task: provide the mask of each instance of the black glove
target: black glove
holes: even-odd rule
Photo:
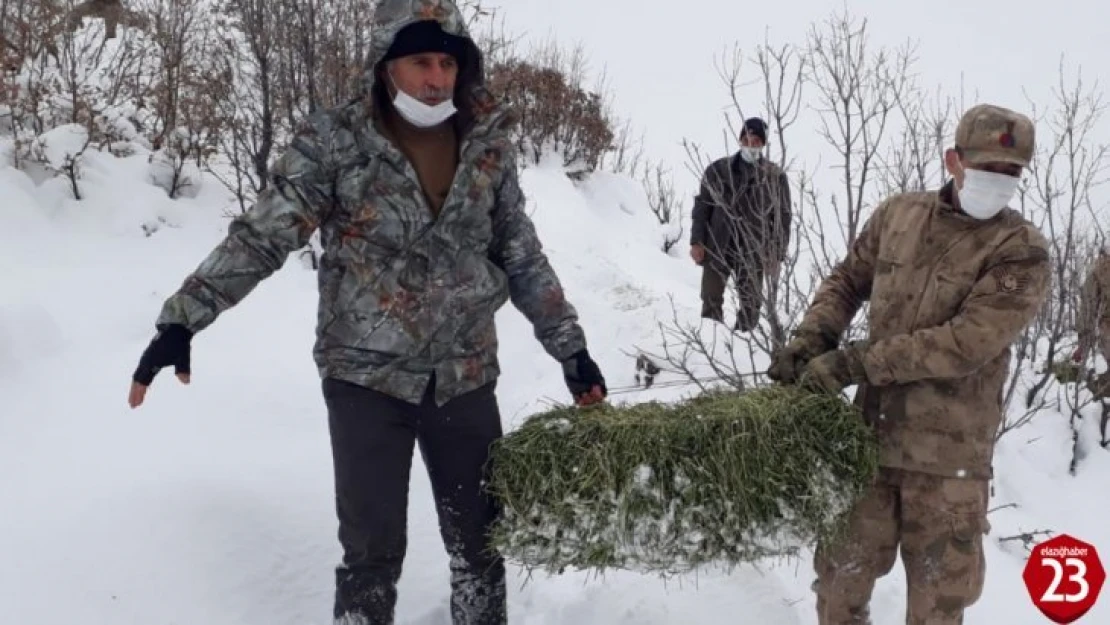
[[[149,386],[158,372],[164,367],[174,365],[176,374],[183,375],[190,375],[190,344],[193,333],[183,326],[178,324],[171,324],[159,330],[142,355],[139,363],[133,375],[133,381],[145,386]]]
[[[579,400],[591,393],[595,386],[600,387],[601,395],[600,399],[607,395],[607,389],[604,378],[597,364],[592,359],[587,350],[583,349],[562,362],[565,380],[568,388],[575,400]]]

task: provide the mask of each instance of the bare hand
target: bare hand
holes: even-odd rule
[[[594,385],[590,392],[578,396],[576,400],[577,405],[582,406],[592,405],[600,402],[605,399],[606,395],[600,385]]]
[[[184,385],[190,383],[191,367],[190,342],[193,333],[180,324],[172,324],[159,331],[144,352],[132,377],[128,401],[131,408],[135,408],[143,403],[148,388],[160,370],[173,365],[177,377]]]
[[[693,260],[696,264],[701,265],[704,261],[706,252],[704,246],[700,244],[695,244],[691,246],[690,255]]]
[[[138,382],[132,382],[130,389],[128,401],[131,408],[135,408],[139,406],[143,403],[149,385],[142,384]],[[190,384],[190,373],[177,373],[176,376],[182,384]]]

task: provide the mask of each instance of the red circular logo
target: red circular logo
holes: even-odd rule
[[[1055,623],[1063,625],[1072,623],[1082,617],[1094,606],[1106,578],[1106,573],[1094,546],[1064,533],[1034,546],[1023,573],[1023,579],[1032,602],[1047,617]]]

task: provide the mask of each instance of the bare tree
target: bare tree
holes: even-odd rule
[[[538,163],[549,153],[559,153],[570,177],[577,179],[600,168],[602,156],[614,149],[615,122],[605,104],[604,95],[607,91],[601,79],[593,90],[587,87],[586,55],[580,46],[568,52],[552,40],[532,50],[525,59],[513,58],[489,69],[489,85],[514,109],[519,119],[514,138],[518,150],[531,162]]]
[[[682,239],[684,233],[685,211],[683,206],[679,203],[673,184],[673,177],[661,161],[646,169],[642,177],[641,182],[645,192],[649,208],[661,226],[669,227],[669,232],[665,233],[661,251],[668,255],[674,246]]]
[[[113,39],[117,37],[118,25],[122,25],[140,29],[145,28],[147,24],[143,15],[126,7],[121,0],[85,0],[66,11],[65,25],[69,32],[73,32],[82,26],[85,18],[95,18],[103,21],[105,39]]]
[[[204,34],[195,32],[204,25],[198,23],[203,14],[200,0],[144,0],[140,7],[153,32],[152,41],[152,55],[157,61],[158,73],[157,82],[152,86],[151,93],[154,105],[156,127],[152,129],[155,147],[159,147],[178,124],[178,99],[181,95],[184,80],[189,70],[187,66],[190,56],[197,55],[202,50],[192,48],[193,41]]]
[[[49,50],[53,50],[52,42],[57,25],[63,23],[63,15],[65,7],[58,3],[38,0],[3,0],[0,4],[0,58],[3,68],[11,72],[18,72],[26,62],[43,57]],[[10,97],[10,94],[0,94],[0,97]],[[57,57],[55,49],[53,55]]]
[[[220,114],[233,92],[229,83],[220,79],[219,69],[207,63],[188,63],[183,66],[178,83],[178,93],[173,97],[175,125],[158,136],[154,145],[156,150],[151,156],[152,161],[157,161],[164,173],[154,182],[166,190],[169,197],[175,198],[195,187],[198,181],[193,178],[209,167],[219,150],[221,137],[226,133],[227,120]],[[211,38],[212,30],[201,30],[190,48],[198,53],[190,57],[198,60],[212,58],[218,44]]]
[[[1051,104],[1046,109],[1031,101],[1032,116],[1038,125],[1037,153],[1021,192],[1022,210],[1045,234],[1049,241],[1053,266],[1052,292],[1042,311],[1017,342],[1017,354],[1005,392],[1006,407],[1011,406],[1016,395],[1022,397],[1022,413],[1007,418],[998,432],[998,437],[1024,426],[1046,410],[1058,410],[1067,414],[1078,441],[1078,427],[1082,409],[1091,404],[1091,399],[1081,386],[1086,373],[1079,372],[1061,385],[1060,371],[1072,345],[1080,285],[1097,249],[1104,239],[1105,207],[1096,204],[1095,194],[1106,182],[1110,167],[1110,146],[1095,137],[1106,109],[1103,95],[1096,84],[1088,85],[1079,71],[1070,81],[1062,59]],[[1072,459],[1072,468],[1077,462],[1077,446]]]
[[[671,323],[662,325],[665,353],[655,357],[667,362],[669,369],[691,377],[702,371],[711,378],[742,389],[761,376],[767,354],[783,344],[800,321],[816,289],[859,232],[877,198],[892,191],[881,172],[896,163],[905,174],[889,177],[924,187],[941,177],[938,159],[948,121],[944,105],[930,111],[914,100],[914,47],[909,43],[893,49],[871,44],[866,24],[846,14],[837,14],[812,26],[803,45],[762,43],[751,56],[755,76],[745,79],[742,70],[744,57],[736,47],[717,67],[731,101],[724,134],[728,154],[736,152],[741,120],[757,114],[769,124],[771,139],[768,153],[789,177],[789,199],[764,192],[765,213],[732,220],[728,238],[746,242],[757,250],[734,259],[708,258],[738,268],[737,274],[759,275],[757,283],[743,288],[744,279],[736,280],[728,292],[735,310],[754,299],[760,303],[759,322],[748,332],[705,335],[704,326],[680,322],[677,310]],[[840,174],[837,192],[822,192],[816,184],[821,164],[820,157],[804,159],[789,149],[789,138],[797,132],[814,132],[801,126],[806,111],[815,113],[816,132],[834,153]],[[687,143],[689,169],[701,181],[713,159],[699,146]],[[724,181],[718,189],[702,189],[702,193],[718,197],[720,206],[730,204],[726,189],[737,181]],[[907,143],[897,131],[900,123],[916,132],[916,142]],[[849,338],[863,331],[863,323],[857,320],[847,332]],[[744,98],[748,87],[759,96]],[[743,101],[758,102],[758,106],[743,106]]]
[[[830,207],[843,230],[841,244],[845,246],[857,236],[872,199],[869,195],[884,140],[898,111],[899,104],[912,84],[915,47],[908,43],[894,50],[883,47],[872,51],[866,20],[858,21],[847,12],[831,16],[821,26],[813,25],[808,36],[809,52],[813,61],[808,78],[817,93],[817,110],[821,120],[818,132],[838,154],[843,196],[830,196]]]
[[[218,57],[220,74],[233,86],[233,95],[222,103],[221,115],[226,122],[226,131],[221,138],[221,151],[232,171],[233,178],[229,181],[216,168],[208,168],[210,172],[235,194],[241,210],[245,211],[266,187],[269,164],[274,147],[277,122],[275,85],[277,64],[277,47],[280,40],[275,16],[268,2],[261,0],[222,0],[217,6],[221,18],[218,24],[223,45]]]
[[[896,103],[897,115],[902,124],[901,131],[893,135],[885,154],[880,153],[876,157],[877,186],[882,196],[908,192],[917,192],[941,188],[945,180],[944,154],[958,118],[959,112],[953,97],[941,95],[939,87],[930,100],[924,90],[912,83],[899,96]]]
[[[765,120],[773,131],[768,153],[777,152],[778,158],[752,168],[752,179],[739,179],[740,170],[731,164],[738,147],[741,123],[753,113],[744,109],[742,71],[745,59],[739,46],[722,55],[716,66],[731,103],[725,117],[724,142],[727,156],[715,157],[695,143],[686,141],[687,167],[699,182],[699,199],[728,214],[725,227],[713,230],[725,240],[706,246],[706,262],[732,273],[730,286],[726,290],[726,308],[752,311],[750,302],[759,301],[757,320],[746,338],[733,334],[705,336],[703,324],[682,322],[676,309],[671,323],[661,324],[665,354],[654,356],[676,371],[702,386],[701,369],[712,379],[743,389],[757,368],[761,353],[784,341],[788,322],[783,315],[800,315],[799,306],[782,305],[786,301],[796,301],[781,280],[793,276],[798,260],[796,231],[800,228],[795,205],[804,205],[805,193],[791,192],[777,173],[795,165],[789,154],[787,137],[798,118],[802,103],[805,55],[793,46],[773,46],[768,43],[756,48],[753,59],[759,72],[758,92]],[[799,181],[787,179],[787,184],[804,191],[808,180],[803,176]],[[742,216],[731,213],[741,205],[748,207]]]

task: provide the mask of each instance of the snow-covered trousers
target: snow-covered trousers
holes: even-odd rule
[[[432,394],[434,380],[419,406],[351,383],[328,379],[323,382],[333,453],[339,540],[343,549],[342,564],[336,568],[334,616],[337,623],[353,622],[369,625],[393,625],[399,578],[406,549],[408,491],[414,446],[418,441],[434,494],[441,536],[450,558],[451,584],[450,609],[454,625],[502,625],[507,622],[504,563],[488,546],[487,534],[498,513],[496,503],[483,489],[490,445],[503,434],[494,382],[437,407]]]
[[[965,608],[974,604],[981,596],[985,573],[983,537],[990,529],[987,521],[988,487],[986,480],[951,478],[914,472],[882,468],[876,482],[850,512],[847,531],[842,541],[835,544],[819,544],[815,556],[815,583],[817,615],[819,625],[870,625],[869,603],[876,581],[891,571],[900,548],[907,579],[906,625],[961,625]]]

